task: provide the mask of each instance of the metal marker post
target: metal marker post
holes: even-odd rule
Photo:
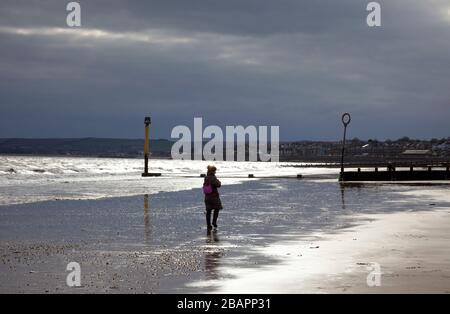
[[[150,151],[149,146],[149,126],[151,123],[151,118],[146,116],[144,121],[145,127],[145,133],[144,152],[144,163],[145,161],[144,169],[144,173],[142,173],[142,177],[154,177],[161,176],[161,173],[149,173],[148,170],[148,164]]]
[[[344,157],[345,151],[346,133],[346,129],[350,122],[351,121],[351,117],[349,113],[344,113],[342,116],[342,122],[344,126],[344,131],[342,147],[341,160],[341,167],[340,180],[343,180],[344,168]]]
[[[144,152],[144,164],[145,162],[144,169],[144,173],[141,175],[145,176],[148,176],[148,168],[149,148],[149,126],[151,123],[151,118],[149,117],[145,117],[144,123],[145,125],[145,133]]]

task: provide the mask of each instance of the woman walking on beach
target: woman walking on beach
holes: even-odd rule
[[[207,174],[204,180],[203,189],[205,196],[206,217],[207,227],[208,232],[214,228],[215,232],[217,229],[217,221],[220,210],[223,209],[219,195],[218,188],[222,187],[221,186],[221,182],[217,179],[216,175],[217,168],[214,166],[207,166]],[[213,211],[213,219],[211,225],[211,215]]]

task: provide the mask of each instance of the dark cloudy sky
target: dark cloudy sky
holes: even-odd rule
[[[168,138],[173,127],[180,124],[192,125],[193,117],[204,117],[204,124],[231,125],[279,125],[281,140],[306,139],[336,140],[341,136],[340,114],[347,111],[353,113],[350,135],[362,138],[397,138],[403,136],[425,138],[450,136],[450,0],[400,0],[378,1],[382,7],[382,27],[369,29],[366,22],[368,0],[182,0],[138,1],[98,0],[80,1],[82,13],[82,28],[73,29],[66,27],[66,1],[35,1],[1,0],[0,5],[0,137],[108,137],[137,138],[142,136],[143,118],[147,114],[153,117],[152,137]]]

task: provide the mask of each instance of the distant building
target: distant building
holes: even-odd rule
[[[402,155],[415,156],[427,156],[431,154],[431,151],[429,150],[411,149],[410,149],[403,151]]]

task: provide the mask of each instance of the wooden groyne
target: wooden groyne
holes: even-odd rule
[[[355,171],[345,171],[340,173],[339,181],[344,181],[427,181],[450,180],[450,171],[448,165],[445,169],[441,167],[437,168],[429,166],[425,169],[421,168],[419,169],[412,167],[406,170],[400,170],[393,166],[388,166],[384,169],[379,171],[379,168],[374,168],[374,170],[364,171],[359,168]]]

